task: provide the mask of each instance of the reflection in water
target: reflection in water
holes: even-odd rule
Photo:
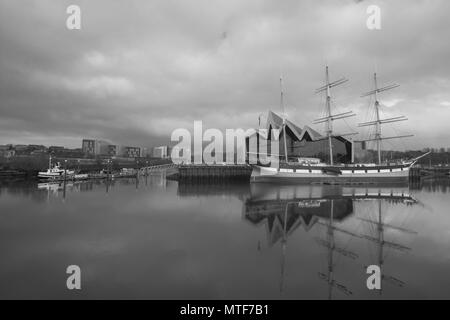
[[[118,185],[123,186],[133,185],[137,188],[152,187],[156,187],[161,190],[166,189],[167,183],[165,172],[151,172],[153,173],[141,177],[140,179],[132,178],[105,179],[72,181],[50,181],[46,182],[22,181],[11,183],[4,181],[0,181],[0,195],[6,191],[10,194],[14,194],[22,196],[31,197],[36,201],[41,202],[50,201],[51,198],[59,198],[64,199],[74,193],[92,192],[97,189],[103,188],[105,193],[108,193]]]
[[[236,182],[214,183],[200,183],[178,182],[177,195],[181,197],[197,197],[220,196],[234,196],[242,200],[246,198],[250,193],[250,187],[249,183]]]
[[[319,279],[324,280],[328,286],[328,300],[333,298],[333,288],[346,295],[353,295],[352,291],[344,284],[335,279],[336,266],[335,255],[340,255],[353,260],[357,260],[359,255],[345,247],[340,247],[335,240],[335,233],[341,233],[349,237],[370,241],[376,245],[377,259],[371,263],[379,266],[381,271],[381,280],[401,287],[405,284],[395,277],[384,274],[384,247],[407,252],[411,248],[384,239],[384,230],[388,228],[400,232],[412,234],[418,233],[404,227],[384,223],[382,209],[383,203],[412,205],[418,201],[409,195],[408,189],[396,188],[358,188],[338,187],[325,189],[315,186],[294,186],[284,187],[262,184],[252,184],[251,196],[244,203],[244,218],[255,225],[265,224],[269,247],[272,247],[275,243],[280,242],[282,255],[280,269],[280,292],[283,291],[285,271],[285,262],[287,239],[294,231],[300,228],[306,232],[310,231],[315,225],[324,228],[325,237],[315,237],[315,242],[327,250],[327,261],[326,272],[318,272]],[[368,234],[361,234],[356,231],[342,228],[335,225],[351,216],[355,209],[354,202],[359,202],[365,208],[376,202],[377,208],[377,219],[371,219],[370,216],[357,218],[368,225],[369,231],[375,231],[376,235]],[[382,289],[377,292],[382,294]]]
[[[86,268],[85,289],[80,296],[86,298],[189,298],[300,299],[307,298],[334,299],[449,298],[450,278],[446,276],[450,263],[448,258],[450,219],[447,213],[450,202],[447,194],[450,188],[449,181],[425,180],[411,187],[398,187],[294,186],[286,186],[242,183],[190,184],[167,181],[163,172],[139,178],[58,183],[0,182],[0,249],[3,259],[0,269],[0,298],[70,297],[68,292],[61,292],[62,276],[67,265],[76,262]],[[369,291],[366,286],[368,265],[381,266],[382,290]],[[35,277],[24,266],[33,265],[40,277]]]
[[[130,185],[134,185],[136,189],[143,187],[155,186],[161,189],[165,189],[167,182],[165,178],[165,172],[157,172],[144,176],[139,179],[133,178],[103,179],[93,180],[71,181],[41,182],[34,184],[30,184],[31,188],[31,193],[45,195],[45,196],[36,198],[42,201],[50,201],[50,198],[56,198],[60,197],[64,199],[72,193],[87,192],[92,192],[95,188],[104,187],[105,193],[109,193],[117,184],[124,186]],[[37,186],[37,192],[34,187]],[[143,183],[143,186],[139,185]]]
[[[411,182],[410,187],[413,190],[421,190],[433,192],[449,193],[450,191],[450,178],[442,178],[444,177],[436,178],[429,178],[425,177],[425,178],[415,180]]]

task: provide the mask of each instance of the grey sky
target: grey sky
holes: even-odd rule
[[[339,110],[354,110],[359,116],[347,121],[351,128],[358,121],[367,120],[368,99],[358,97],[372,88],[371,77],[374,70],[378,71],[381,84],[400,83],[400,87],[382,96],[384,116],[405,115],[411,120],[386,129],[386,135],[414,133],[417,138],[387,144],[385,148],[414,149],[429,145],[450,147],[448,124],[450,117],[450,45],[448,41],[450,2],[445,0],[415,1],[258,1],[254,0],[124,1],[26,1],[0,0],[0,143],[37,143],[80,147],[82,137],[101,138],[124,144],[150,146],[168,142],[172,130],[179,127],[191,128],[194,120],[203,120],[205,127],[229,128],[257,126],[259,114],[270,109],[279,111],[279,75],[283,74],[288,115],[300,125],[308,125],[324,111],[324,96],[314,94],[314,89],[323,85],[325,63],[329,64],[332,79],[346,75],[351,81],[333,91]],[[70,3],[80,5],[82,12],[82,30],[68,30],[65,25],[67,7]],[[371,31],[366,28],[366,10],[369,3],[381,6],[381,31]],[[336,130],[349,131],[347,124],[336,124]],[[322,126],[312,126],[320,131]]]

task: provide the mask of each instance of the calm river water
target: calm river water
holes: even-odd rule
[[[213,299],[411,299],[450,298],[450,180],[435,181],[431,180],[407,187],[395,187],[279,186],[256,184],[181,184],[166,180],[162,173],[138,180],[118,180],[109,185],[104,182],[84,182],[65,186],[30,183],[1,183],[0,188],[0,298],[60,298],[64,299],[89,298]],[[368,290],[366,283],[368,276],[365,269],[370,265],[380,265],[382,274],[382,290]],[[81,290],[68,290],[66,286],[66,267],[77,264],[81,269]]]

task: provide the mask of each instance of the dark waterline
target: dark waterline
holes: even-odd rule
[[[429,180],[406,187],[377,188],[326,186],[273,186],[261,184],[180,184],[166,180],[162,173],[140,179],[118,180],[110,184],[98,182],[68,183],[65,190],[62,185],[18,182],[0,184],[0,250],[2,257],[0,268],[0,298],[64,298],[235,299],[413,299],[450,298],[450,200],[448,196],[450,180]],[[366,284],[366,267],[373,264],[382,265],[383,280],[381,291],[368,291]],[[82,290],[70,292],[66,287],[66,267],[74,264],[80,266],[82,273]],[[380,246],[380,236],[385,239]]]

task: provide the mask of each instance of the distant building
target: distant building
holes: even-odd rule
[[[0,150],[0,156],[4,157],[5,158],[10,158],[14,156],[15,154],[15,150]]]
[[[48,148],[48,152],[51,154],[57,154],[64,150],[64,147],[62,146],[51,146]]]
[[[114,145],[110,144],[112,145],[108,145],[108,150],[107,154],[110,156],[114,157],[139,157],[142,150],[138,147],[133,147],[118,145]]]
[[[116,144],[112,144],[106,141],[101,140],[89,139],[83,139],[82,144],[82,150],[85,155],[92,156],[99,156],[118,157],[135,158],[139,157],[146,156],[146,148],[142,148],[134,146],[125,146]]]
[[[101,155],[107,155],[108,153],[108,147],[110,144],[109,142],[101,140],[98,140],[98,154]]]
[[[140,155],[140,148],[138,147],[132,147],[120,145],[115,145],[112,144],[108,145],[108,150],[107,154],[112,157],[139,157]]]
[[[35,153],[37,154],[42,153],[46,153],[48,152],[48,148],[46,146],[42,145],[40,145],[30,144],[29,146],[28,144],[28,149],[30,153],[30,154]]]
[[[4,155],[8,154],[8,156],[17,155],[34,155],[45,154],[48,152],[46,147],[42,145],[23,145],[21,144],[17,145],[7,144],[9,145],[0,146],[0,151],[15,151],[13,152],[9,152],[7,153],[3,152]]]
[[[67,158],[80,158],[84,157],[85,153],[83,152],[81,148],[79,148],[71,149],[59,146],[52,146],[48,148],[48,153],[52,154],[53,156]],[[34,152],[31,154],[39,154],[39,152],[36,153]]]
[[[151,152],[149,152],[148,148],[144,147],[142,149],[141,147],[141,152],[140,156],[142,157],[146,157],[151,156]]]
[[[18,155],[24,155],[29,153],[28,150],[28,145],[16,144],[18,145],[14,145],[15,154]]]
[[[119,156],[119,146],[117,145],[108,145],[108,155],[111,156]]]
[[[96,141],[95,140],[87,139],[83,139],[82,142],[82,148],[83,152],[87,155],[95,155],[96,147]]]
[[[168,146],[161,146],[157,147],[154,147],[153,150],[153,157],[158,158],[167,158],[168,156]]]
[[[129,158],[133,158],[140,157],[141,152],[141,148],[139,147],[132,147],[128,146],[126,147],[125,148],[125,152],[124,156]]]
[[[15,155],[15,150],[11,148],[13,147],[10,145],[0,145],[0,156],[2,157],[9,158]]]
[[[84,154],[89,156],[104,155],[108,155],[109,153],[109,149],[110,143],[107,142],[107,141],[91,139],[83,139],[82,142],[82,150]]]

